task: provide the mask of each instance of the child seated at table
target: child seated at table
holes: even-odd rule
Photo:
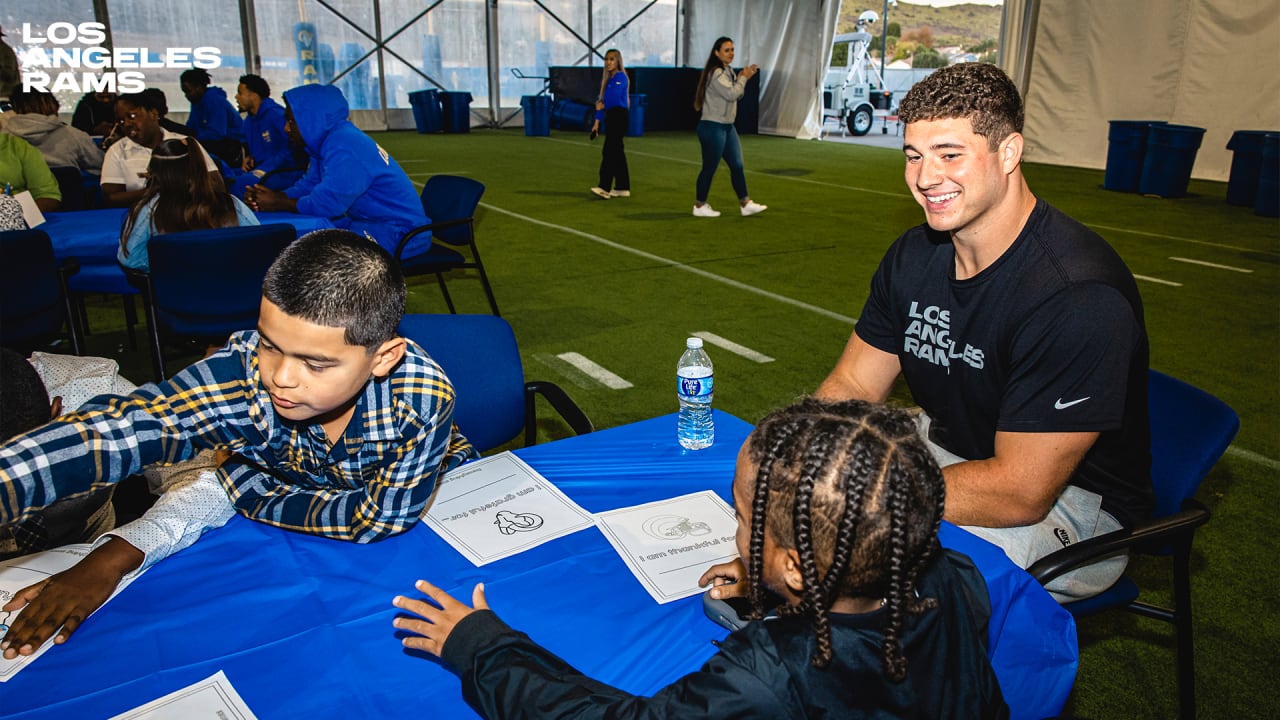
[[[246,517],[279,527],[364,544],[406,531],[418,522],[440,474],[477,455],[453,424],[454,390],[441,369],[418,345],[396,335],[406,296],[403,277],[392,257],[380,246],[351,232],[331,229],[307,234],[285,249],[266,274],[258,330],[235,333],[223,348],[162,383],[146,385],[123,397],[101,396],[82,408],[0,446],[0,525],[22,522],[54,501],[108,486],[152,463],[186,461],[202,449],[227,450],[232,456],[218,467],[213,487],[221,486],[221,500]],[[60,643],[105,600],[121,579],[196,541],[202,532],[225,522],[228,515],[209,507],[180,508],[134,540],[105,535],[91,554],[68,571],[22,591],[3,609],[13,610],[30,601],[0,644],[6,658],[31,654],[51,635]]]
[[[148,177],[143,196],[135,203],[126,217],[121,234],[117,261],[125,267],[147,271],[149,264],[147,241],[154,235],[192,230],[226,227],[259,225],[259,220],[249,207],[229,193],[208,174],[197,140],[188,138],[164,140],[152,152],[147,171]]]
[[[905,411],[860,401],[828,402],[806,398],[763,419],[739,452],[732,493],[738,518],[737,547],[744,560],[711,567],[700,579],[717,596],[748,595],[757,618],[763,614],[767,590],[783,599],[775,615],[734,632],[704,666],[648,698],[637,697],[588,678],[520,633],[506,626],[487,606],[482,584],[473,590],[474,610],[422,579],[416,586],[429,600],[395,597],[393,604],[417,617],[399,615],[393,624],[409,633],[402,645],[436,655],[462,677],[464,699],[484,717],[739,718],[863,717],[1002,718],[1009,714],[984,647],[989,598],[981,575],[966,557],[940,549],[937,533],[943,512],[945,489],[941,474]]]

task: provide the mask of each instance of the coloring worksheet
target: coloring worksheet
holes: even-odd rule
[[[630,569],[657,603],[662,604],[703,592],[696,581],[712,565],[739,557],[734,540],[737,525],[733,509],[712,491],[702,491],[661,501],[599,513],[596,517],[597,525]]]
[[[93,545],[84,543],[65,546],[0,562],[0,607],[7,603],[20,591],[72,566],[89,553]],[[11,660],[0,658],[0,682],[7,681],[53,646],[52,636],[31,656],[20,656]],[[9,612],[0,611],[0,639],[5,636],[22,609]],[[133,577],[122,581],[104,606],[122,590],[144,573],[139,573]]]
[[[477,566],[505,558],[546,542],[591,526],[594,522],[592,516],[562,493],[559,489],[509,451],[466,464],[442,476],[424,519],[433,530]]]
[[[256,720],[256,717],[244,702],[223,672],[219,671],[206,679],[180,689],[137,708],[115,716],[109,720]]]

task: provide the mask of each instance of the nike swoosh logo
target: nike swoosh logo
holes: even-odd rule
[[[1053,407],[1057,410],[1062,410],[1087,401],[1091,396],[1082,398],[1068,402],[1063,402],[1060,397],[1055,403]]]

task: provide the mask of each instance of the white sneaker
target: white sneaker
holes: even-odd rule
[[[765,211],[768,206],[749,200],[746,204],[740,206],[741,216],[750,216]]]
[[[693,215],[696,217],[719,217],[721,213],[715,210],[708,204],[704,204],[700,206],[695,205],[693,209]]]
[[[610,197],[617,198],[628,198],[632,195],[629,190],[614,190],[609,193]]]
[[[597,187],[592,187],[589,191],[597,196],[604,199],[610,199],[611,195],[609,191],[604,190],[603,188]]]

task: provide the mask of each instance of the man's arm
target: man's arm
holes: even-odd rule
[[[1040,433],[996,432],[995,455],[990,459],[960,462],[942,469],[947,489],[945,519],[956,524],[989,527],[1009,527],[1037,523],[1046,516],[1076,468],[1099,436],[1096,432]]]
[[[874,402],[882,402],[888,397],[894,382],[902,369],[897,355],[877,349],[864,341],[854,331],[834,369],[814,393],[817,397],[829,400],[857,399]]]

